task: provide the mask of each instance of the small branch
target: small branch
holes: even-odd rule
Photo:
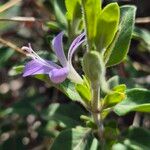
[[[20,2],[22,0],[12,0],[6,3],[2,6],[0,8],[0,13],[6,10]]]
[[[134,117],[132,126],[137,127],[141,126],[140,125],[141,115],[139,112],[136,112]]]
[[[148,114],[144,114],[143,122],[142,123],[142,127],[149,129],[150,129],[150,115]]]
[[[1,44],[9,47],[20,53],[24,55],[26,55],[26,53],[22,51],[22,49],[18,47],[14,44],[10,42],[5,40],[0,37],[0,42]]]
[[[7,21],[20,22],[42,22],[40,23],[45,22],[49,21],[50,20],[39,19],[32,17],[23,17],[17,16],[19,17],[5,18],[0,18],[0,21]]]
[[[92,112],[91,112],[95,123],[97,124],[98,130],[98,136],[100,140],[100,141],[102,144],[102,149],[104,149],[104,142],[105,144],[104,137],[104,130],[103,121],[101,115],[99,111],[101,111],[100,100],[99,102],[100,96],[100,85],[96,85],[95,87],[95,83],[93,86],[91,82],[92,96],[92,103],[91,101],[92,108]]]
[[[137,18],[135,22],[137,24],[150,24],[150,17],[144,17],[140,18]]]

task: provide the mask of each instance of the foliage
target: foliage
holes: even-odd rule
[[[120,8],[121,12],[121,19],[120,24],[117,35],[116,36],[117,39],[113,41],[115,42],[111,44],[111,45],[106,52],[105,56],[107,61],[106,60],[107,66],[110,66],[115,65],[121,62],[126,56],[128,52],[129,46],[131,39],[131,37],[133,29],[134,19],[136,8],[133,6],[124,6]],[[106,57],[109,57],[109,60],[107,60],[108,58]],[[111,53],[109,52],[110,50],[111,52]]]
[[[25,57],[20,57],[13,49],[22,50],[14,45],[1,42],[0,49],[0,79],[2,77],[0,84],[0,149],[5,150],[13,148],[17,150],[25,149],[78,150],[103,150],[107,149],[118,150],[122,149],[127,150],[148,150],[150,146],[149,141],[150,137],[150,133],[147,126],[149,119],[148,113],[150,113],[150,91],[145,87],[149,87],[148,82],[149,73],[148,60],[150,45],[149,40],[150,34],[148,30],[135,25],[136,7],[132,5],[125,5],[121,6],[119,2],[114,2],[107,4],[101,0],[49,0],[45,1],[35,1],[29,2],[23,1],[18,5],[10,8],[1,13],[0,18],[0,23],[1,39],[13,34],[13,37],[8,40],[21,46],[28,41],[32,42],[34,47],[41,50],[36,54],[33,50],[31,54],[27,51]],[[64,48],[64,55],[68,54],[69,61],[65,65],[68,70],[67,79],[57,84],[50,79],[50,74],[39,74],[35,71],[31,77],[23,78],[21,77],[28,63],[27,55],[36,61],[40,60],[42,65],[48,65],[49,60],[54,64],[63,57],[58,57],[62,45]],[[36,18],[33,22],[24,20],[16,22],[1,22],[1,18],[9,18],[21,15],[28,16],[32,16]],[[61,30],[65,35],[62,43],[57,41],[56,47],[58,46],[59,52],[54,49],[54,42],[52,40]],[[82,82],[76,82],[69,77],[71,68],[80,77]],[[78,47],[79,53],[75,57],[71,57]],[[55,69],[59,70],[63,65],[59,64],[60,66],[55,65]],[[50,51],[44,50],[53,49],[56,56]],[[80,36],[76,38],[80,33],[83,37],[79,40]],[[136,56],[132,57],[132,53],[136,53]],[[111,66],[119,65],[116,67],[111,68]],[[138,58],[141,53],[143,57]],[[134,44],[135,40],[138,44]],[[51,42],[52,46],[48,46]],[[45,19],[39,19],[40,17]]]

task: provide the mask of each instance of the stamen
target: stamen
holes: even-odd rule
[[[31,54],[26,54],[26,56],[31,57],[33,59],[37,59],[37,57]]]
[[[28,53],[32,53],[33,50],[29,47],[25,46],[24,45],[21,49],[26,52]]]
[[[26,56],[31,57],[33,59],[35,59],[40,63],[50,68],[52,68],[48,62],[43,59],[35,52],[34,51],[32,48],[30,43],[29,42],[28,47],[24,46],[22,48],[23,51],[27,52]]]

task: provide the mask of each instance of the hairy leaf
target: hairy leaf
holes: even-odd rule
[[[97,139],[96,139],[92,136],[91,132],[88,128],[84,128],[78,127],[79,128],[68,129],[61,132],[60,134],[55,140],[51,148],[51,150],[55,150],[62,149],[62,148],[66,150],[98,150],[98,143]]]
[[[130,128],[122,135],[122,139],[123,138],[125,139],[119,143],[113,145],[112,150],[121,150],[119,149],[126,150],[149,150],[150,146],[150,141],[149,143],[150,135],[150,131],[142,128]]]
[[[107,50],[106,51],[104,55],[104,60],[107,66],[112,66],[117,64],[121,62],[126,56],[128,52],[130,44],[133,28],[134,23],[135,19],[135,17],[136,7],[132,6],[122,6],[120,10],[121,10],[121,20],[119,30],[117,37],[117,40],[114,40],[113,46]],[[109,60],[108,58],[109,56]],[[107,61],[108,59],[108,63]]]
[[[89,45],[89,47],[90,51],[93,47],[93,44],[95,36],[97,31],[96,32],[97,28],[97,23],[98,15],[100,14],[101,8],[101,0],[82,0],[83,12],[83,16],[84,18],[86,31],[88,43]]]
[[[101,51],[107,48],[108,46],[112,41],[118,28],[119,21],[120,15],[120,9],[117,3],[112,3],[108,5],[107,5],[102,11],[98,17],[97,25],[96,42],[96,46],[99,52],[100,51]]]
[[[118,114],[120,116],[122,116],[132,111],[146,112],[150,112],[150,91],[145,89],[136,88],[134,89],[128,90],[126,93],[126,98],[121,102],[114,107],[114,112]]]
[[[67,16],[68,20],[73,20],[73,18],[75,14],[76,13],[78,14],[80,12],[76,12],[76,11],[78,6],[79,6],[79,4],[80,0],[65,0],[65,3],[67,11]]]
[[[84,115],[86,114],[85,111],[83,111],[82,107],[80,105],[73,103],[66,104],[62,104],[54,103],[56,104],[51,104],[47,109],[43,110],[42,115],[44,119],[49,120],[53,120],[59,124],[61,124],[61,126],[67,128],[65,127],[69,128],[74,127],[78,125],[82,125],[82,121],[80,120],[80,116],[84,114]],[[79,110],[77,111],[71,111],[73,110]]]

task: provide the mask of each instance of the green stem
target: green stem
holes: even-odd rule
[[[92,84],[91,82],[92,96],[92,103],[91,101],[92,109],[92,114],[94,121],[96,124],[98,128],[98,135],[99,139],[103,146],[101,147],[104,147],[104,130],[103,121],[101,115],[100,111],[101,112],[100,96],[100,85],[98,84]]]

